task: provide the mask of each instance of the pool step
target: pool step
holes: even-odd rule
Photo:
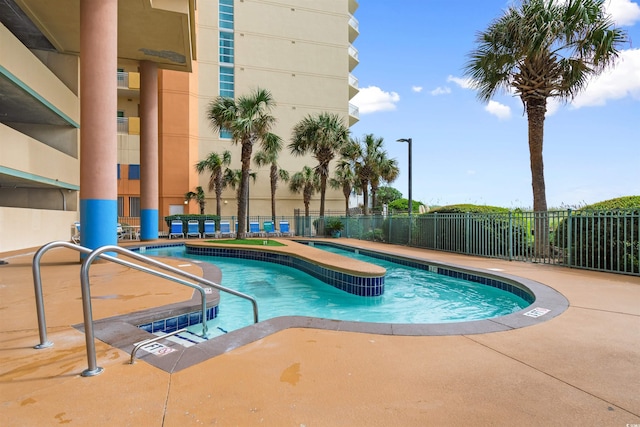
[[[190,347],[199,343],[206,341],[207,340],[198,335],[188,331],[185,331],[178,334],[172,336],[166,337],[166,340],[171,341],[180,345],[184,347]],[[162,336],[166,334],[162,332],[157,332],[153,335]]]

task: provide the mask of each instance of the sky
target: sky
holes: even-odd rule
[[[359,53],[359,65],[351,72],[359,81],[360,92],[350,102],[359,107],[360,121],[351,127],[352,137],[361,139],[367,133],[383,138],[388,156],[397,160],[401,173],[391,185],[408,197],[408,144],[396,141],[402,138],[412,138],[412,199],[433,206],[467,203],[515,208],[531,208],[533,203],[526,117],[520,98],[508,93],[495,96],[489,103],[482,103],[464,78],[463,69],[469,54],[476,46],[475,36],[501,16],[511,3],[506,0],[459,1],[443,0],[360,0],[356,14],[360,34],[353,44]],[[630,42],[622,46],[616,66],[589,82],[585,90],[567,105],[550,101],[545,121],[543,153],[547,203],[549,209],[574,208],[617,197],[640,194],[640,3],[629,0],[607,0],[607,10],[616,25],[627,32]]]

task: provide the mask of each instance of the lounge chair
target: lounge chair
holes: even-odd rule
[[[267,237],[276,237],[280,236],[280,234],[277,229],[276,231],[273,221],[264,221],[263,224],[263,228],[264,232]]]
[[[125,232],[122,225],[119,222],[117,225],[117,236],[118,240],[120,240],[124,239],[126,233]]]
[[[280,234],[283,236],[292,236],[293,234],[290,230],[289,222],[287,221],[281,221],[279,222]]]
[[[219,233],[218,233],[220,237],[226,237],[230,238],[231,237],[235,237],[235,233],[231,231],[230,225],[230,221],[220,221],[220,229]]]
[[[80,222],[74,222],[74,234],[71,238],[74,244],[80,244]]]
[[[204,223],[203,232],[202,234],[203,238],[212,237],[216,237],[216,232],[215,221],[213,220],[205,220]]]
[[[169,238],[170,239],[175,236],[179,236],[183,238],[185,237],[182,220],[172,220],[170,225]]]
[[[201,235],[199,231],[199,221],[197,220],[189,220],[187,224],[187,231],[186,236],[187,238],[192,237],[202,238],[201,237]]]
[[[267,236],[264,232],[260,230],[260,226],[259,222],[255,222],[251,221],[249,224],[248,236],[253,237],[258,237]]]

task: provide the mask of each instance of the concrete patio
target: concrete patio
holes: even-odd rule
[[[78,254],[68,249],[55,249],[44,255],[42,272],[49,338],[55,346],[38,350],[32,348],[39,342],[31,266],[34,249],[0,254],[6,265],[0,265],[0,397],[3,426],[42,426],[64,424],[86,426],[171,426],[204,425],[235,426],[435,426],[482,425],[624,426],[640,424],[640,278],[543,265],[479,258],[340,238],[339,242],[488,271],[498,271],[546,284],[567,297],[570,308],[555,317],[532,326],[493,333],[434,336],[400,336],[298,327],[287,328],[170,374],[142,360],[129,365],[129,353],[97,339],[97,359],[104,372],[94,377],[79,376],[87,366],[84,334],[72,325],[83,323]],[[125,267],[101,262],[91,267],[93,319],[103,319],[190,299],[193,292]],[[197,275],[203,274],[200,266],[175,260],[171,264]]]

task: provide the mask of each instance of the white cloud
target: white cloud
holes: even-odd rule
[[[400,96],[395,92],[386,92],[375,86],[371,86],[360,89],[359,93],[350,101],[359,108],[359,114],[366,114],[381,111],[391,111],[396,109],[396,104],[400,101]]]
[[[451,93],[451,89],[448,87],[437,87],[437,88],[431,91],[430,94],[434,96],[441,95],[449,94]]]
[[[423,87],[419,86],[412,86],[412,91],[418,93],[420,93],[423,89]]]
[[[605,3],[605,8],[615,23],[620,26],[631,26],[640,20],[640,6],[636,3],[629,0],[610,0]]]
[[[471,79],[467,78],[461,78],[455,77],[451,75],[447,77],[447,82],[451,82],[455,83],[459,86],[464,89],[474,89],[474,86]]]
[[[495,101],[490,100],[484,110],[488,112],[493,115],[494,115],[500,119],[500,120],[507,119],[511,117],[511,109],[510,107]]]
[[[599,76],[590,81],[588,85],[584,91],[577,95],[571,104],[575,108],[579,108],[589,106],[600,106],[605,105],[608,100],[613,100],[630,96],[640,101],[640,49],[621,50],[619,59],[614,67],[606,71]]]

